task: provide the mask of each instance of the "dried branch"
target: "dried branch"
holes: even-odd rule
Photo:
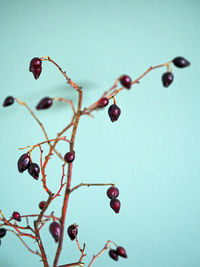
[[[111,183],[80,183],[80,184],[74,187],[70,190],[70,193],[72,193],[72,192],[80,187],[85,186],[89,187],[92,186],[115,186],[115,184]]]

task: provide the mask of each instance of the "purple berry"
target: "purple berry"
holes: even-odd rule
[[[115,104],[114,104],[110,106],[108,110],[108,113],[110,118],[112,122],[117,121],[121,113],[121,111],[119,107]]]
[[[117,250],[110,249],[109,251],[109,255],[113,260],[118,261],[118,255],[116,251]]]
[[[41,201],[39,204],[39,208],[42,210],[46,203],[46,201]]]
[[[14,219],[19,222],[21,221],[21,217],[19,212],[13,212],[12,216],[13,218]]]
[[[37,180],[39,178],[40,168],[36,163],[31,163],[28,169],[29,174],[35,179]]]
[[[35,79],[37,80],[39,77],[41,73],[42,69],[41,67],[36,69],[32,72],[33,74]]]
[[[3,103],[3,107],[6,107],[12,105],[14,102],[14,98],[12,96],[8,96],[4,101]]]
[[[186,58],[181,57],[177,57],[173,59],[173,62],[176,67],[182,68],[186,67],[190,65],[190,62],[185,59]]]
[[[23,154],[18,160],[18,164],[17,162],[18,167],[18,171],[21,173],[28,169],[30,165],[30,158],[27,152],[26,154]]]
[[[31,72],[32,72],[36,69],[40,67],[41,67],[42,61],[41,62],[40,58],[36,57],[32,59],[30,63],[29,70]]]
[[[126,258],[127,258],[126,250],[122,247],[117,247],[116,253],[120,256]]]
[[[107,106],[109,103],[109,99],[105,97],[101,98],[98,102],[98,108],[102,108]]]
[[[75,157],[75,152],[73,151],[74,152],[69,152],[65,154],[64,159],[67,163],[72,163],[74,161]]]
[[[119,192],[118,188],[117,188],[113,186],[112,186],[107,190],[107,194],[108,198],[113,199],[118,197],[119,196]]]
[[[68,234],[71,240],[73,241],[76,237],[78,233],[78,228],[73,224],[74,225],[70,225],[68,228]]]
[[[56,242],[58,242],[60,238],[61,228],[59,223],[57,222],[52,222],[49,227],[49,230],[55,241]]]
[[[163,86],[166,87],[168,87],[173,81],[174,77],[172,73],[170,72],[165,72],[162,77]]]
[[[120,83],[125,87],[128,89],[132,88],[131,87],[132,80],[131,79],[128,75],[122,75],[124,76],[120,77]]]
[[[37,110],[46,109],[50,107],[53,103],[53,99],[49,97],[47,97],[43,98],[37,105],[36,108]]]
[[[6,234],[7,230],[4,228],[0,228],[0,238],[3,238]]]
[[[119,213],[120,208],[121,204],[119,200],[115,198],[116,199],[112,199],[110,202],[110,207],[116,212],[114,213]]]

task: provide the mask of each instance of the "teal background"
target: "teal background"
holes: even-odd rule
[[[58,62],[74,81],[83,86],[84,96],[83,106],[87,106],[96,101],[120,74],[129,74],[134,80],[150,66],[163,63],[177,56],[183,56],[192,62],[188,69],[173,68],[175,78],[173,84],[167,89],[161,85],[161,76],[165,69],[159,69],[152,72],[130,90],[120,93],[116,99],[122,113],[118,121],[111,124],[106,110],[95,113],[95,119],[82,117],[78,131],[75,148],[76,152],[72,184],[75,185],[81,182],[115,182],[120,190],[121,211],[118,215],[111,211],[105,188],[81,188],[71,196],[67,217],[67,226],[73,223],[79,223],[79,240],[81,244],[85,242],[87,255],[85,262],[87,267],[92,256],[100,250],[109,238],[127,249],[128,260],[122,258],[116,263],[108,257],[107,252],[96,261],[94,266],[153,267],[200,267],[200,206],[199,151],[200,147],[199,136],[200,132],[199,121],[199,73],[200,21],[199,16],[200,4],[198,0],[177,0],[161,1],[157,0],[123,1],[95,0],[21,1],[0,0],[1,45],[1,84],[0,97],[1,103],[7,95],[13,95],[28,102],[33,108],[43,96],[61,96],[77,101],[77,96],[54,66],[44,61],[41,77],[36,82],[28,70],[30,59],[36,56],[50,56]],[[14,210],[18,210],[21,214],[39,213],[38,203],[47,198],[40,181],[33,180],[27,173],[21,174],[17,172],[16,165],[17,160],[22,153],[17,148],[44,141],[43,134],[36,123],[24,108],[16,104],[8,108],[0,108],[1,130],[1,183],[0,206],[8,219]],[[31,254],[11,232],[2,241],[0,249],[0,267],[42,266],[38,257]],[[44,123],[50,138],[54,138],[71,117],[70,108],[64,103],[55,103],[49,111],[35,112]],[[55,156],[47,167],[48,183],[51,188],[58,188],[61,175],[61,163]],[[75,244],[66,235],[60,264],[69,263],[79,259],[79,252]],[[49,233],[48,222],[42,231],[45,246],[51,263],[56,249],[56,245]],[[55,210],[56,215],[60,214],[61,197],[52,204],[48,212]],[[61,142],[58,147],[63,154],[69,150],[67,144]],[[32,156],[39,163],[39,151],[35,151]],[[36,244],[29,242],[31,248],[36,248]]]

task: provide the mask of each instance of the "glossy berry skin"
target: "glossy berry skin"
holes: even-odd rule
[[[6,234],[7,230],[4,228],[0,228],[0,238],[3,238]]]
[[[105,97],[104,97],[100,99],[99,98],[98,104],[98,108],[102,108],[106,107],[109,103],[109,99]]]
[[[60,224],[57,222],[52,222],[49,227],[49,230],[55,241],[56,242],[58,242],[60,238],[60,234],[61,230]]]
[[[173,62],[176,67],[181,68],[188,67],[190,64],[191,63],[184,58],[182,57],[177,57],[173,59]]]
[[[69,226],[67,231],[69,236],[72,241],[75,239],[78,233],[78,230],[75,225],[71,225]]]
[[[8,96],[4,101],[3,103],[3,107],[6,107],[12,105],[14,102],[14,98],[12,96]]]
[[[128,75],[124,75],[120,78],[120,82],[122,85],[123,86],[128,89],[132,88],[131,87],[132,80],[131,79]]]
[[[113,260],[118,261],[118,255],[116,251],[117,250],[110,249],[109,251],[109,255]]]
[[[168,87],[173,81],[174,77],[172,73],[170,72],[165,72],[162,77],[163,86],[166,87]]]
[[[126,250],[122,247],[117,247],[117,250],[116,251],[117,255],[122,257],[127,258]]]
[[[30,63],[29,70],[29,71],[33,73],[35,79],[38,79],[41,73],[42,69],[41,64],[42,64],[42,60],[41,62],[40,58],[36,57],[32,59]]]
[[[14,211],[12,215],[13,219],[14,219],[19,222],[21,221],[21,218],[20,213],[15,211],[15,213]]]
[[[28,154],[26,153],[27,154],[23,154],[19,159],[17,164],[18,168],[18,171],[21,173],[28,169],[30,165],[30,158]]]
[[[121,111],[119,107],[115,104],[114,104],[110,106],[108,110],[108,113],[110,118],[112,122],[117,121],[121,113]]]
[[[113,186],[112,186],[107,190],[107,194],[108,198],[113,199],[117,198],[119,196],[119,192],[118,188],[117,188]]]
[[[46,201],[41,201],[39,204],[39,208],[42,210],[46,203]]]
[[[67,163],[72,163],[74,161],[75,157],[75,152],[73,151],[74,152],[69,152],[65,154],[64,159]]]
[[[31,163],[28,169],[29,174],[35,179],[37,180],[39,178],[40,168],[36,163]]]
[[[40,101],[36,107],[37,110],[40,110],[49,108],[53,103],[53,99],[49,97],[46,97],[44,98]]]
[[[112,199],[110,202],[110,207],[116,212],[114,213],[119,213],[120,208],[121,204],[119,200],[115,198],[116,199]]]

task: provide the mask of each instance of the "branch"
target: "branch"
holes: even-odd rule
[[[85,183],[80,183],[80,184],[74,187],[70,190],[70,193],[72,193],[72,192],[80,187],[85,186],[89,187],[90,186],[115,186],[115,184],[111,183],[89,183],[91,184]]]
[[[57,100],[61,102],[67,102],[71,107],[74,114],[74,116],[76,112],[75,109],[73,102],[73,101],[63,98],[59,97],[55,97],[54,99],[53,97],[53,100]]]

